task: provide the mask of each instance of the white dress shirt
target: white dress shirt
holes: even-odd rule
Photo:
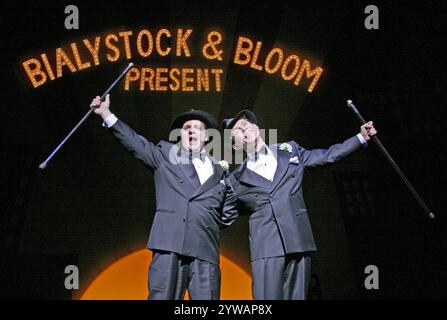
[[[270,181],[273,181],[277,166],[277,160],[269,148],[265,145],[265,152],[262,151],[257,154],[256,158],[254,154],[248,154],[247,167],[250,170]]]
[[[208,156],[205,156],[203,161],[199,158],[197,157],[192,159],[192,162],[195,168],[197,174],[199,178],[201,184],[202,184],[209,179],[208,178],[212,176],[214,172],[212,162]]]
[[[192,161],[200,182],[202,184],[206,181],[207,181],[209,177],[213,175],[214,171],[213,165],[211,160],[207,155],[200,157],[204,160],[202,160],[198,157],[193,157]],[[114,125],[117,121],[118,119],[114,114],[110,114],[105,120],[104,118],[103,126],[109,128]],[[203,149],[202,154],[204,151]]]

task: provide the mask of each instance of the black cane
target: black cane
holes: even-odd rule
[[[46,160],[39,165],[40,170],[41,169],[45,169],[48,163],[55,154],[76,131],[82,124],[91,115],[95,108],[90,108],[90,109],[84,116],[70,132],[62,141],[51,153],[46,159]],[[107,95],[116,85],[127,73],[134,64],[131,62],[126,68],[119,76],[107,89],[103,94],[100,99],[103,101]]]
[[[385,148],[377,136],[372,136],[371,138],[376,144],[380,150],[384,155],[390,163],[400,177],[416,199],[420,205],[428,215],[432,219],[436,218],[435,217],[434,213],[430,210],[423,200],[409,181],[399,167]],[[347,105],[354,113],[360,121],[362,125],[366,123],[365,119],[362,116],[354,105],[352,100],[347,100]]]

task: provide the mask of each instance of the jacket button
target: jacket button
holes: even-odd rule
[[[183,183],[183,179],[182,179],[178,182]]]
[[[186,222],[186,219],[183,219],[183,222]]]
[[[253,195],[256,197],[259,195],[256,193]]]

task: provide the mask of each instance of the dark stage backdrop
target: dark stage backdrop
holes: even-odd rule
[[[326,147],[358,133],[359,124],[345,104],[347,98],[353,99],[366,118],[373,120],[383,142],[426,202],[439,217],[430,221],[374,144],[331,166],[309,170],[305,174],[304,193],[319,250],[312,260],[311,299],[364,299],[447,298],[445,157],[446,91],[444,77],[446,24],[440,1],[396,2],[345,1],[341,2],[299,1],[243,2],[223,1],[166,1],[67,2],[1,1],[2,76],[1,145],[0,297],[8,299],[78,299],[99,273],[114,262],[145,247],[155,208],[155,193],[151,172],[126,152],[101,125],[100,119],[93,115],[59,152],[43,172],[37,166],[86,112],[92,98],[100,94],[131,60],[139,67],[192,68],[223,68],[221,91],[216,91],[212,82],[210,92],[139,91],[139,82],[132,82],[127,92],[121,82],[112,93],[112,111],[142,135],[153,141],[167,139],[169,123],[175,115],[192,107],[208,111],[221,120],[244,108],[255,111],[263,127],[278,129],[278,141],[295,140],[307,148]],[[54,54],[57,47],[70,48],[70,43],[82,44],[82,40],[129,30],[135,32],[131,41],[133,59],[126,59],[121,40],[118,45],[121,55],[117,62],[108,62],[100,51],[101,63],[96,67],[85,46],[80,55],[92,67],[72,73],[64,65],[62,77],[34,88],[21,63],[46,52],[55,72]],[[282,79],[279,73],[271,74],[233,62],[237,39],[241,36],[262,42],[260,65],[271,48],[281,47],[286,55],[295,54],[325,69],[313,91],[306,91],[311,81],[304,78],[298,86]],[[193,29],[189,45],[191,57],[178,57],[172,53],[164,57],[154,54],[144,59],[135,52],[136,32],[145,28],[154,32],[164,27],[175,35],[177,29]],[[222,254],[249,273],[248,219],[244,216],[221,235]],[[207,34],[214,29],[222,34],[222,61],[203,59],[202,50]],[[365,290],[365,268],[375,264],[381,273],[379,290]],[[79,8],[79,30],[66,30],[64,7],[73,3]],[[373,3],[379,8],[379,30],[366,30],[364,7]],[[79,290],[66,290],[64,267],[76,264],[80,273]]]

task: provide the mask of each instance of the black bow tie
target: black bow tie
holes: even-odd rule
[[[198,159],[202,161],[203,162],[204,162],[206,157],[206,153],[204,152],[195,153],[189,152],[189,160]]]
[[[194,159],[200,159],[202,162],[205,161],[207,155],[204,149],[200,152],[196,153],[190,152],[192,151],[187,150],[182,147],[183,148],[179,148],[177,152],[177,156],[182,158],[185,159],[185,158],[189,160],[190,162]]]
[[[259,155],[262,154],[267,155],[268,153],[268,149],[266,145],[263,145],[263,146],[260,150],[256,151],[253,153],[248,154],[249,159],[253,159],[255,162],[259,159]]]

